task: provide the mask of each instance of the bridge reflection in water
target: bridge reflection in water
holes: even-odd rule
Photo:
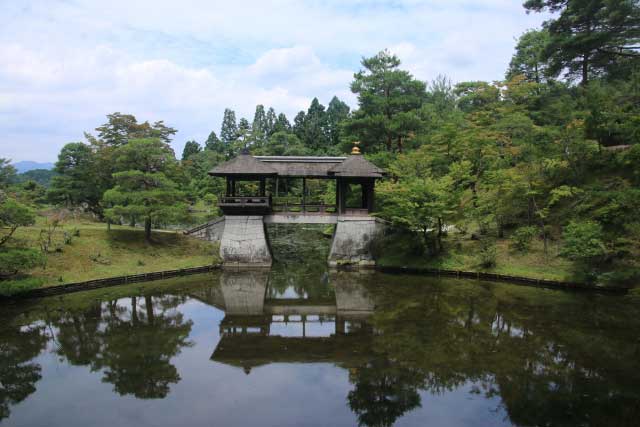
[[[219,292],[214,291],[203,299],[226,312],[219,326],[220,340],[211,358],[215,361],[242,368],[248,374],[252,368],[271,363],[326,362],[352,366],[359,365],[365,361],[374,331],[367,322],[368,317],[373,314],[374,302],[362,282],[353,278],[364,277],[368,274],[349,274],[347,281],[344,274],[336,273],[330,276],[330,292],[321,296],[310,296],[300,290],[279,295],[270,288],[270,276],[268,271],[227,271],[221,274]]]

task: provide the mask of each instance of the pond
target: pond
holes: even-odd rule
[[[88,292],[4,306],[0,315],[0,425],[5,426],[314,426],[606,426],[636,426],[640,415],[640,303],[637,298],[550,290],[498,283],[428,277],[328,271],[312,263],[280,263],[271,271],[229,271]]]

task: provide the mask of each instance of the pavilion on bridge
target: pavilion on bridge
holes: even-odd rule
[[[225,215],[265,215],[281,213],[352,215],[366,215],[374,211],[374,195],[375,181],[383,177],[385,172],[364,158],[355,147],[351,156],[343,157],[271,156],[253,156],[245,152],[231,160],[217,166],[210,171],[209,175],[226,178],[226,195],[220,199],[219,207]],[[307,181],[313,179],[335,181],[335,203],[328,204],[309,197]],[[280,197],[283,187],[289,189],[293,180],[302,180],[302,190],[300,199],[293,203],[288,197]],[[241,182],[253,182],[258,184],[252,187],[255,194],[241,194],[238,187]],[[360,196],[354,198],[352,187],[360,189]],[[267,183],[271,191],[267,192]]]

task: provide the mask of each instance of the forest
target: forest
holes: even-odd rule
[[[349,86],[358,101],[354,110],[336,96],[325,106],[316,98],[293,118],[258,104],[252,119],[238,118],[232,108],[225,109],[220,132],[211,131],[206,141],[188,141],[178,157],[170,144],[177,130],[162,121],[150,123],[120,112],[109,114],[105,123],[85,135],[85,141],[67,143],[60,152],[52,176],[44,180],[18,178],[8,159],[0,161],[0,277],[10,278],[38,263],[49,247],[29,248],[12,237],[17,229],[35,224],[39,211],[53,207],[87,212],[106,224],[142,224],[149,239],[152,228],[193,222],[192,214],[204,205],[210,215],[215,215],[216,197],[222,194],[223,183],[208,176],[206,171],[246,149],[255,155],[347,155],[356,140],[367,158],[390,173],[377,187],[377,215],[393,224],[397,231],[385,237],[375,248],[382,256],[393,251],[389,262],[452,266],[464,254],[464,268],[491,269],[522,260],[535,264],[536,271],[564,268],[573,280],[634,285],[640,278],[640,8],[637,0],[526,0],[523,13],[552,12],[543,26],[520,35],[503,80],[457,82],[441,75],[428,82],[417,80],[391,51],[385,50],[363,59]]]

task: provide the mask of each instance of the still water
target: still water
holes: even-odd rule
[[[7,426],[392,426],[640,426],[640,302],[637,298],[554,291],[506,284],[373,273],[330,272],[302,264],[296,268],[284,262],[269,272],[224,272],[83,293],[1,307],[0,322],[0,425]]]

